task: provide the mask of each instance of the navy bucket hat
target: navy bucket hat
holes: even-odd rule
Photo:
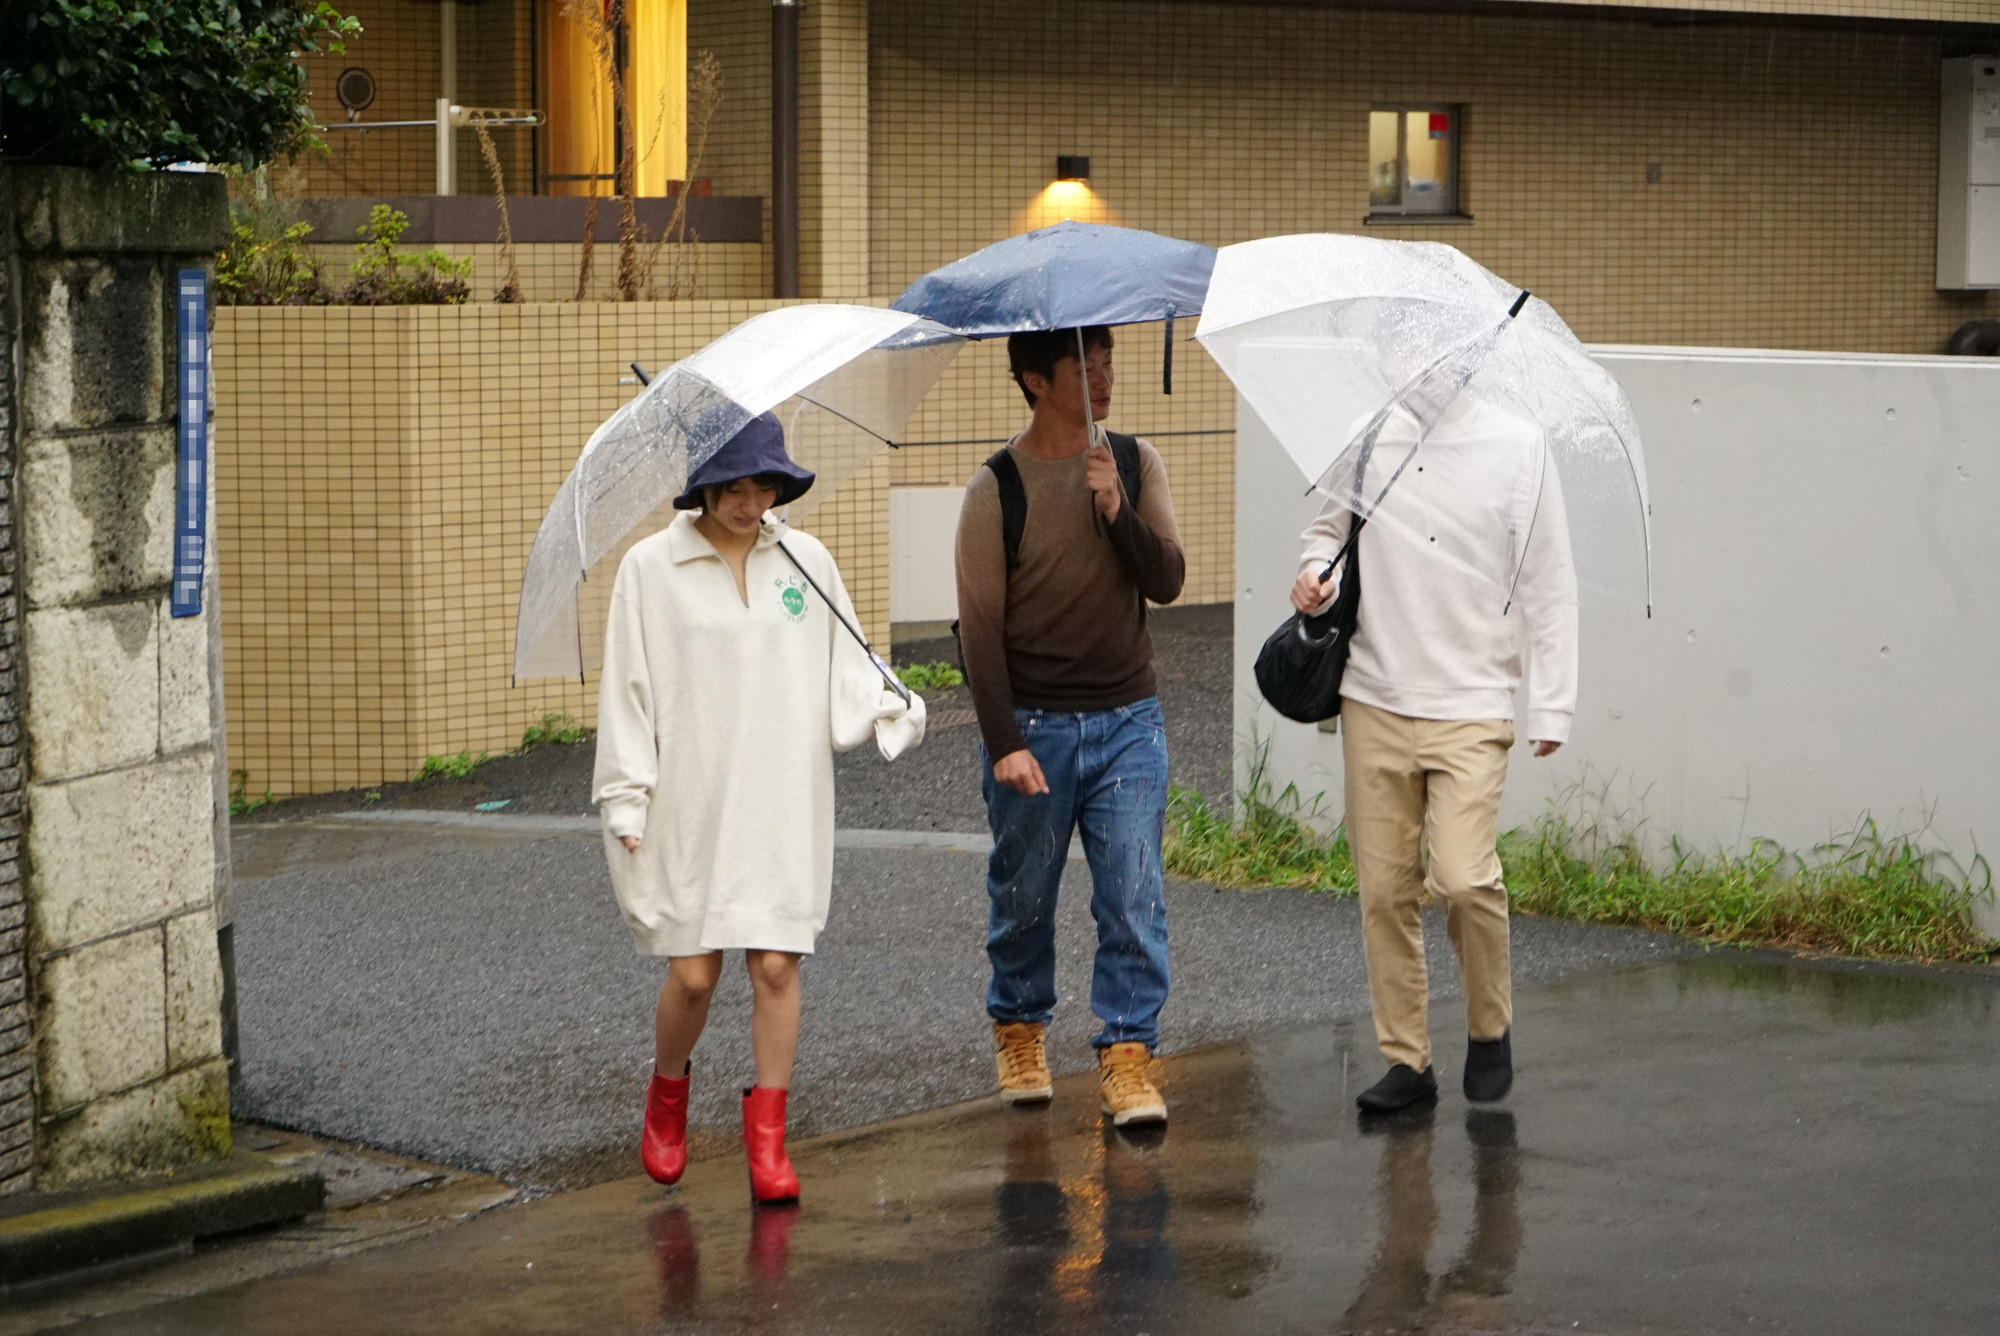
[[[685,490],[673,500],[676,510],[693,510],[702,507],[704,488],[722,486],[743,478],[767,475],[781,480],[775,506],[783,506],[796,500],[812,487],[816,475],[798,465],[786,453],[782,428],[774,413],[766,412],[750,420],[690,475]]]

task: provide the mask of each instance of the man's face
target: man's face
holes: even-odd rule
[[[1031,371],[1024,373],[1023,379],[1028,389],[1036,395],[1038,408],[1046,401],[1064,418],[1075,420],[1079,418],[1082,392],[1077,360],[1073,355],[1057,362],[1050,378]],[[1084,365],[1087,371],[1093,422],[1108,417],[1115,377],[1111,349],[1097,347],[1089,349]]]

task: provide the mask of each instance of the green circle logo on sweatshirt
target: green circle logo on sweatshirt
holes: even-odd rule
[[[794,585],[787,585],[782,591],[781,600],[786,611],[795,619],[802,618],[805,612],[806,602],[802,589]]]

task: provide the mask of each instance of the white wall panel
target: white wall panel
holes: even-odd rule
[[[1554,800],[1614,831],[1636,830],[1656,852],[1675,837],[1698,850],[1743,849],[1760,836],[1802,852],[1872,816],[1888,835],[1918,831],[1963,862],[2000,849],[2000,361],[1622,348],[1595,350],[1633,399],[1654,491],[1656,610],[1585,608],[1579,710],[1571,744],[1541,762],[1516,749],[1503,819],[1528,823]],[[1339,738],[1281,720],[1258,699],[1250,669],[1262,637],[1285,616],[1299,533],[1315,509],[1294,469],[1255,416],[1239,408],[1236,707],[1240,775],[1252,736],[1270,739],[1270,778],[1340,808]],[[1982,911],[1986,930],[2000,934],[2000,912]]]
[[[893,487],[889,492],[890,548],[890,619],[892,623],[949,621],[956,618],[955,535],[965,489],[958,487]]]

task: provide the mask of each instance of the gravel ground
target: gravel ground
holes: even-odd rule
[[[927,695],[931,717],[943,722],[916,751],[892,764],[867,745],[840,756],[836,763],[837,823],[844,827],[982,832],[987,826],[979,788],[979,738],[976,724],[950,721],[971,711],[969,694],[957,689]],[[1229,786],[1232,719],[1230,675],[1231,604],[1155,609],[1152,622],[1161,697],[1168,728],[1171,780],[1201,792],[1211,802],[1226,802]],[[417,784],[389,784],[284,800],[238,820],[240,827],[342,811],[411,808],[468,811],[477,803],[507,799],[506,814],[588,814],[593,746],[585,743],[545,746],[487,761],[462,780],[440,778]],[[906,642],[892,656],[898,665],[942,660],[957,663],[956,647],[949,639]]]
[[[636,956],[612,904],[598,841],[586,838],[509,836],[500,817],[492,830],[261,823],[241,830],[239,861],[247,876],[239,882],[236,933],[243,1058],[238,1115],[535,1183],[569,1186],[636,1172],[635,1144],[661,963]],[[991,1089],[990,1041],[983,1012],[983,859],[913,850],[847,850],[837,854],[834,913],[805,974],[806,1013],[794,1097],[794,1127],[802,1136],[978,1096]],[[1295,891],[1238,892],[1170,882],[1174,991],[1164,1017],[1164,1051],[1271,1030],[1365,1016],[1367,1003],[1355,902]],[[1688,953],[1689,947],[1657,934],[1521,919],[1514,935],[1515,978],[1523,988],[1614,965]],[[747,985],[733,959],[697,1057],[693,1119],[709,1136],[733,1136],[735,1090],[750,1079]],[[1052,1035],[1053,1065],[1065,1073],[1090,1065],[1087,973],[1092,943],[1086,872],[1072,863],[1059,916],[1059,1009]],[[1431,925],[1433,976],[1441,997],[1457,985],[1441,922]],[[1441,1071],[1460,1059],[1456,1007],[1435,1012]],[[1535,1035],[1517,1036],[1523,1081],[1535,1080]]]

